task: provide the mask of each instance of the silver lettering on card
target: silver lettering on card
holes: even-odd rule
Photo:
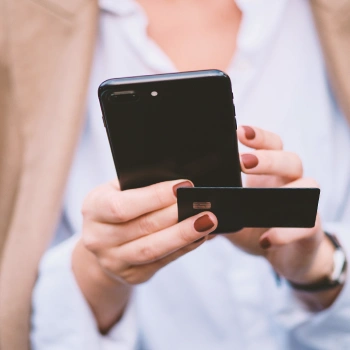
[[[193,209],[211,209],[211,202],[193,202]]]

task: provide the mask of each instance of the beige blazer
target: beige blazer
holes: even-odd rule
[[[0,0],[0,272],[0,349],[5,350],[25,350],[29,348],[28,336],[30,327],[31,292],[36,280],[38,263],[52,236],[62,204],[62,196],[77,140],[82,127],[86,95],[95,42],[98,14],[97,0]],[[330,76],[339,103],[350,122],[350,0],[310,0],[312,5],[324,50]]]

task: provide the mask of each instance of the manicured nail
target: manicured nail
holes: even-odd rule
[[[269,239],[266,236],[265,238],[261,240],[260,245],[262,249],[267,249],[271,247],[271,243]]]
[[[255,138],[256,134],[253,128],[252,128],[248,126],[242,126],[245,132],[245,135],[246,139],[251,140]]]
[[[243,163],[245,168],[247,169],[251,169],[257,166],[259,162],[258,158],[255,155],[251,154],[242,154],[241,157]]]
[[[185,181],[177,184],[173,187],[173,192],[176,197],[177,197],[177,189],[180,188],[185,187],[190,188],[188,187],[193,187],[193,184],[189,181]]]
[[[213,228],[215,224],[212,222],[209,216],[210,215],[203,215],[195,221],[194,226],[195,230],[198,232],[204,232]]]

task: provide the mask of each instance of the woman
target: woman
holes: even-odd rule
[[[324,232],[335,232],[345,252],[349,248],[350,204],[348,199],[350,160],[343,151],[350,146],[348,127],[330,92],[322,54],[308,3],[304,1],[281,0],[263,4],[258,1],[162,1],[104,1],[100,0],[100,24],[91,77],[85,125],[68,181],[62,215],[53,247],[43,258],[33,296],[32,331],[31,337],[33,349],[61,348],[66,349],[131,349],[138,346],[147,349],[229,349],[233,348],[294,349],[331,349],[335,340],[344,348],[350,343],[350,297],[347,285],[338,274],[336,283],[329,281],[334,273],[334,255],[337,248]],[[230,75],[237,109],[238,137],[241,144],[241,164],[246,186],[257,187],[321,187],[322,194],[316,226],[311,229],[249,229],[208,240],[208,235],[217,225],[217,218],[210,211],[177,224],[175,189],[180,186],[193,186],[185,179],[157,184],[146,188],[120,192],[115,174],[95,92],[99,83],[106,78],[209,68],[223,69]],[[73,233],[77,234],[61,244],[56,244]]]

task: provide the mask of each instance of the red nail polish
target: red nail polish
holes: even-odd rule
[[[260,241],[260,245],[262,249],[267,249],[271,247],[271,243],[269,239],[266,237]]]
[[[251,169],[257,166],[259,162],[258,158],[255,155],[251,154],[242,154],[241,157],[243,163],[245,168],[247,169]]]
[[[194,224],[194,227],[197,232],[204,232],[209,230],[214,227],[215,224],[212,222],[209,216],[210,215],[204,215],[196,220]]]
[[[255,138],[256,134],[253,128],[252,128],[248,126],[242,126],[245,132],[245,135],[246,139],[251,140],[253,140]]]
[[[177,196],[177,189],[180,188],[185,187],[190,188],[188,187],[193,187],[193,184],[189,181],[184,181],[180,183],[179,183],[174,186],[173,187],[173,192],[175,196],[176,198]]]

